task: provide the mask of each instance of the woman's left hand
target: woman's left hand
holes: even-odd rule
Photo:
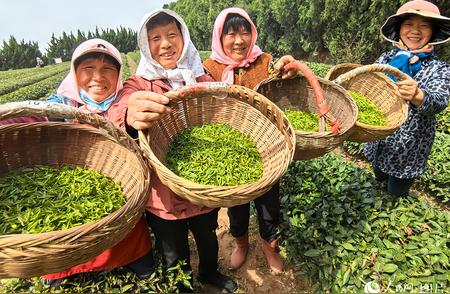
[[[285,79],[286,78],[292,78],[297,76],[297,71],[293,69],[285,72],[284,71],[283,69],[285,65],[293,61],[297,61],[290,55],[283,55],[274,65],[274,69],[277,74],[280,73],[281,73],[281,78]]]
[[[424,95],[423,91],[419,88],[417,81],[409,77],[408,78],[397,82],[396,85],[397,85],[396,94],[401,98],[406,101],[410,101],[415,107],[417,107],[421,106],[424,100]]]

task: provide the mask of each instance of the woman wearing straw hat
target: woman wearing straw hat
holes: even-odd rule
[[[401,128],[384,140],[367,143],[364,150],[365,156],[371,161],[375,175],[378,180],[387,182],[387,191],[394,196],[407,196],[415,178],[419,177],[426,170],[426,163],[433,142],[436,125],[435,115],[445,109],[448,105],[450,93],[450,65],[439,59],[434,52],[434,46],[450,40],[450,19],[441,15],[437,6],[427,1],[421,0],[413,0],[400,7],[395,15],[390,16],[381,28],[381,33],[383,37],[394,45],[394,49],[382,54],[376,63],[390,64],[407,74],[410,78],[396,82],[397,88],[397,95],[409,103],[408,118]]]

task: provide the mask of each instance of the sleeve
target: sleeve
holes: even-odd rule
[[[129,96],[133,93],[143,89],[139,87],[139,82],[135,76],[130,76],[125,82],[123,88],[119,91],[118,96],[115,102],[111,106],[107,113],[106,118],[112,122],[112,123],[126,131],[133,137],[137,136],[137,132],[127,127],[126,122],[126,115],[127,113]]]
[[[439,62],[435,67],[430,68],[429,73],[426,77],[420,81],[418,81],[420,89],[424,92],[424,101],[422,105],[416,108],[412,107],[413,110],[423,115],[434,115],[442,111],[447,107],[449,103],[450,91],[450,65],[443,62]]]

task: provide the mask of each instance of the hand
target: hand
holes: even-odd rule
[[[424,100],[424,94],[422,90],[418,87],[418,82],[413,79],[409,77],[408,78],[397,82],[396,84],[397,86],[396,92],[397,96],[398,96],[406,101],[410,101],[415,107],[417,107],[421,106]]]
[[[274,69],[277,74],[281,73],[281,78],[285,79],[286,78],[292,78],[298,75],[296,70],[290,70],[286,72],[284,72],[284,69],[283,69],[285,65],[291,62],[296,61],[291,55],[283,55],[274,65]]]
[[[137,130],[143,130],[151,127],[153,121],[160,119],[164,115],[170,112],[170,108],[164,105],[169,103],[169,98],[163,95],[148,91],[136,91],[130,95],[128,103],[128,108],[126,116],[126,121],[127,125]]]

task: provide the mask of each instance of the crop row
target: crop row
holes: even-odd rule
[[[17,90],[4,95],[0,96],[0,103],[12,102],[16,101],[33,100],[39,99],[42,97],[46,97],[48,94],[53,92],[67,74],[68,72],[64,71],[45,79],[38,82],[21,88]]]
[[[24,87],[34,84],[51,77],[60,73],[67,73],[68,69],[68,63],[65,63],[64,66],[57,66],[49,67],[44,71],[40,71],[35,73],[31,75],[28,75],[24,77],[20,76],[15,76],[8,79],[2,82],[0,86],[0,96],[4,95]]]

